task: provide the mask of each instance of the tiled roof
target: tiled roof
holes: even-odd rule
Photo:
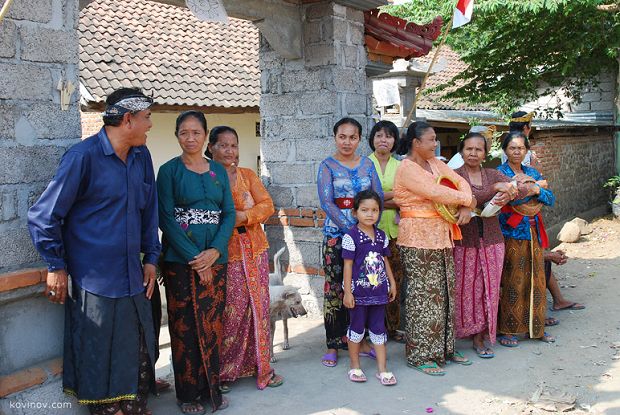
[[[80,11],[79,33],[80,55],[80,80],[97,103],[103,102],[107,94],[121,86],[140,87],[154,98],[156,104],[230,108],[235,107],[258,107],[260,92],[260,73],[258,65],[258,30],[251,22],[232,18],[229,25],[198,21],[188,9],[146,0],[97,0]]]
[[[432,70],[437,72],[431,73],[426,84],[425,90],[436,87],[450,81],[462,72],[467,68],[467,64],[461,60],[460,56],[447,45],[444,45],[440,51],[438,58]],[[441,91],[429,94],[423,94],[417,104],[417,108],[435,110],[488,110],[489,106],[482,104],[474,105],[470,105],[459,103],[454,100],[444,98],[447,93],[455,89],[455,87],[451,87]],[[425,67],[429,65],[433,57],[434,51],[424,57],[416,58],[415,61]],[[462,85],[463,81],[459,81],[456,85]]]
[[[442,17],[437,17],[431,23],[424,25],[419,25],[378,10],[374,9],[364,12],[365,28],[365,42],[371,61],[375,56],[386,63],[391,63],[393,59],[400,58],[409,59],[413,57],[420,57],[428,54],[432,47],[432,43],[441,33]]]

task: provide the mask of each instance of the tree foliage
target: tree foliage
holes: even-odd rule
[[[618,72],[617,56],[620,45],[620,13],[612,13],[599,10],[599,6],[613,1],[595,0],[475,0],[472,22],[450,32],[447,42],[462,58],[469,67],[450,83],[459,87],[446,93],[446,97],[470,104],[487,103],[504,114],[524,103],[545,95],[551,95],[557,97],[546,114],[561,117],[559,91],[578,103],[583,92],[590,88],[595,88],[597,76],[603,71]],[[440,14],[446,23],[450,20],[456,0],[413,0],[403,5],[385,7],[389,13],[417,23],[425,23]]]

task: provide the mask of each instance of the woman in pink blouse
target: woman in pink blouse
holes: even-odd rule
[[[401,217],[397,242],[401,252],[401,260],[407,281],[406,298],[406,356],[408,365],[428,375],[439,376],[446,374],[442,367],[448,359],[460,364],[468,365],[472,362],[454,349],[454,297],[455,275],[452,250],[453,244],[452,239],[459,236],[458,226],[450,224],[437,213],[433,203],[459,205],[458,224],[466,223],[470,218],[470,210],[476,207],[476,201],[467,182],[435,157],[436,135],[432,127],[425,122],[415,122],[409,126],[406,136],[401,143],[400,154],[408,154],[397,170],[394,187],[394,200],[400,207]],[[436,183],[440,176],[445,176],[457,184],[458,191]]]
[[[456,336],[460,338],[473,336],[473,346],[480,358],[494,358],[494,351],[488,346],[495,344],[499,298],[499,293],[504,257],[504,240],[497,216],[483,218],[476,215],[471,222],[462,226],[463,239],[457,242],[454,251],[454,256],[456,271]],[[501,207],[517,195],[517,188],[511,184],[509,178],[495,169],[482,168],[481,163],[485,160],[487,153],[487,142],[480,133],[468,133],[459,145],[459,151],[465,164],[455,171],[469,183],[481,210],[485,203],[491,201]]]

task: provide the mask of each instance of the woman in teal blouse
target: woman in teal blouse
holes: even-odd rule
[[[393,188],[396,171],[400,163],[393,155],[399,144],[399,132],[397,127],[393,122],[383,120],[376,123],[368,136],[370,148],[374,151],[368,158],[373,162],[379,177],[384,195],[384,207],[378,227],[385,232],[389,240],[389,247],[391,252],[390,263],[397,287],[395,300],[386,305],[386,322],[389,338],[399,342],[404,342],[403,335],[399,332],[401,324],[400,320],[401,300],[400,294],[403,287],[403,273],[400,261],[400,254],[396,244],[398,233],[398,208],[393,199]]]
[[[207,134],[206,119],[202,113],[188,110],[177,117],[175,134],[183,153],[161,166],[157,180],[160,228],[163,234],[163,255],[162,268],[166,290],[169,323],[177,399],[183,413],[205,413],[202,403],[210,401],[213,410],[226,408],[228,401],[220,394],[219,367],[223,309],[225,304],[228,243],[235,221],[235,211],[226,170],[219,164],[202,156]]]

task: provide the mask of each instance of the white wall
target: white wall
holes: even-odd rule
[[[260,154],[260,137],[256,137],[255,130],[255,123],[260,121],[260,115],[257,113],[245,113],[243,114],[206,114],[207,122],[209,129],[219,125],[226,125],[234,128],[237,132],[239,136],[240,154],[240,166],[257,170],[257,158]],[[176,138],[174,135],[175,121],[179,113],[152,113],[153,126],[148,135],[147,145],[152,154],[155,172],[157,173],[161,165],[172,158],[182,154]]]

